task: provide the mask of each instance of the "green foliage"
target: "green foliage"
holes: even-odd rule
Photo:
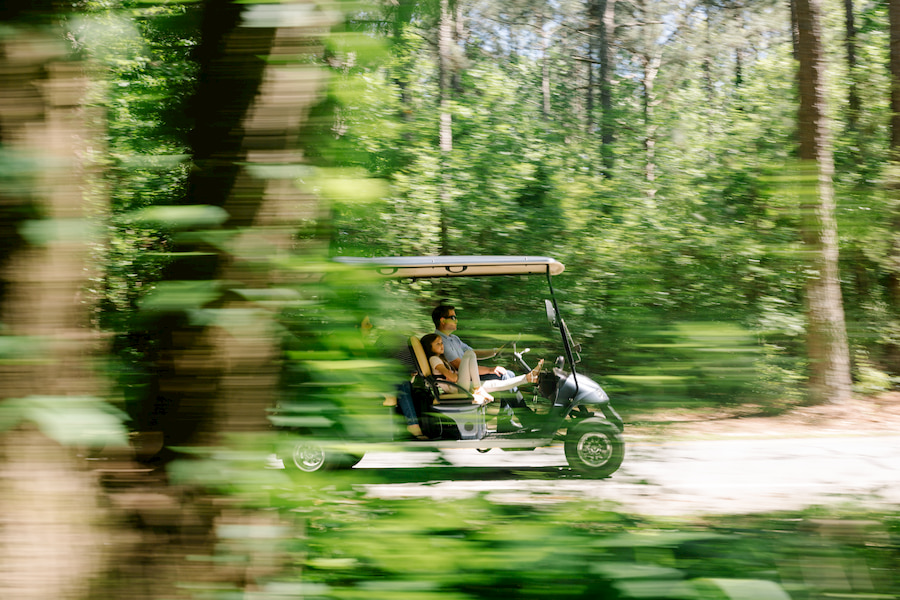
[[[7,399],[0,403],[0,432],[28,423],[35,426],[49,438],[63,445],[85,448],[91,447],[100,448],[107,446],[123,448],[128,446],[127,433],[124,425],[125,415],[101,399],[92,397],[52,396],[33,396],[19,399]]]
[[[96,113],[105,119],[98,129],[105,132],[105,149],[94,158],[103,175],[95,194],[108,200],[108,213],[100,226],[103,235],[93,251],[100,273],[92,282],[92,292],[99,301],[95,324],[116,335],[106,371],[121,385],[130,411],[149,393],[147,364],[156,349],[145,328],[147,324],[138,306],[158,301],[145,299],[172,260],[172,234],[182,228],[220,224],[224,217],[211,207],[173,206],[185,203],[185,188],[190,167],[186,137],[192,125],[185,105],[194,88],[197,69],[191,55],[197,43],[200,8],[188,2],[170,3],[126,2],[87,2],[83,12],[71,22],[73,44],[97,70],[90,98]]]
[[[594,500],[561,500],[555,496],[533,496],[525,501],[505,501],[493,496],[387,499],[363,491],[371,481],[360,473],[336,473],[292,483],[279,470],[261,471],[253,465],[254,448],[262,441],[246,439],[227,454],[221,452],[204,460],[179,463],[172,470],[173,480],[181,484],[202,481],[254,507],[266,508],[270,519],[219,527],[215,554],[204,558],[210,561],[246,561],[258,556],[281,556],[280,568],[252,580],[257,589],[275,593],[306,593],[338,598],[651,598],[722,600],[813,598],[837,595],[855,597],[896,594],[898,516],[890,512],[883,514],[816,508],[797,513],[733,516],[707,516],[702,519],[664,518],[631,515]],[[425,468],[416,478],[424,482],[441,475]]]
[[[167,206],[153,205],[135,212],[128,215],[129,219],[137,224],[143,224],[168,229],[182,229],[211,228],[222,224],[228,219],[228,214],[220,207],[200,205],[181,206]]]
[[[787,167],[795,152],[795,72],[785,6],[762,2],[735,21],[730,12],[711,5],[686,13],[681,5],[664,3],[637,17],[670,23],[672,28],[621,28],[614,54],[615,169],[607,179],[598,172],[602,152],[596,132],[584,132],[584,89],[576,86],[587,67],[571,60],[586,49],[562,32],[579,27],[584,16],[576,7],[560,5],[544,24],[550,33],[546,56],[537,50],[535,11],[525,3],[505,2],[500,6],[474,1],[461,57],[454,58],[452,100],[453,150],[443,154],[437,147],[438,102],[437,49],[425,21],[393,22],[391,55],[381,63],[355,69],[363,81],[339,120],[350,158],[390,185],[383,201],[358,207],[343,201],[336,206],[333,251],[338,254],[548,254],[568,265],[558,284],[571,327],[587,341],[586,364],[620,382],[649,375],[671,382],[689,372],[692,383],[659,388],[673,400],[758,401],[777,410],[799,400],[798,383],[805,375],[804,261],[797,251],[800,214]],[[886,274],[886,217],[892,210],[875,191],[886,161],[886,19],[883,6],[859,7],[858,63],[862,108],[854,132],[843,128],[848,115],[835,111],[837,175],[845,302],[853,345],[865,348],[875,370],[895,371],[886,361],[892,317],[881,300]],[[690,336],[670,327],[673,322],[711,322],[747,330],[747,346],[766,359],[746,361],[746,370],[731,378],[680,356],[677,376],[668,348],[690,344]],[[832,98],[843,103],[850,74],[843,70],[843,46],[831,45]],[[465,299],[471,293],[452,283],[418,286],[413,294],[425,306],[442,295]],[[491,286],[492,296],[475,287],[487,311],[517,309],[519,295],[494,302],[498,286]],[[544,64],[550,66],[551,114],[541,113]],[[638,402],[661,396],[642,387],[613,384]],[[646,179],[646,139],[654,135],[655,179]],[[646,68],[658,59],[651,91]],[[842,18],[827,22],[838,40]],[[735,357],[727,344],[719,348],[728,358],[719,368]]]
[[[333,71],[329,95],[312,111],[302,144],[312,168],[268,166],[253,172],[259,178],[290,179],[329,202],[333,253],[379,255],[455,253],[553,255],[568,266],[554,282],[568,324],[585,346],[585,365],[620,400],[635,403],[752,402],[775,412],[803,399],[803,267],[797,256],[797,197],[779,179],[794,150],[794,78],[785,6],[764,0],[741,8],[655,2],[652,15],[618,2],[621,36],[614,48],[614,169],[605,177],[597,132],[598,104],[586,105],[591,29],[581,3],[520,1],[461,3],[472,24],[455,57],[452,152],[438,150],[439,96],[433,25],[437,3],[385,3],[383,7],[352,5],[360,12],[327,43],[324,59]],[[856,536],[831,535],[820,514],[662,521],[625,514],[598,502],[559,502],[556,496],[506,504],[481,497],[446,501],[377,499],[364,492],[372,482],[353,473],[318,473],[301,483],[261,464],[284,441],[272,433],[225,438],[218,447],[174,448],[189,456],[168,469],[170,481],[227,496],[227,513],[254,509],[259,524],[216,523],[217,544],[190,556],[190,562],[236,565],[255,594],[274,597],[385,598],[808,598],[900,594],[895,578],[900,518],[887,514]],[[102,305],[96,322],[117,335],[108,368],[118,379],[130,406],[156,393],[147,387],[157,343],[149,334],[151,317],[177,315],[181,326],[229,328],[271,310],[282,342],[280,399],[272,421],[304,433],[357,439],[382,432],[382,398],[402,375],[394,359],[363,344],[357,324],[368,314],[385,330],[415,334],[429,330],[428,311],[444,298],[460,306],[469,340],[522,339],[542,354],[550,349],[538,317],[543,280],[388,283],[356,278],[316,255],[232,254],[308,283],[251,291],[217,280],[159,280],[176,258],[193,265],[237,248],[235,232],[219,230],[227,215],[187,195],[189,114],[185,105],[195,86],[199,12],[192,2],[92,2],[73,42],[105,69],[94,103],[105,111],[106,153],[100,161],[110,202],[106,241],[96,254],[105,272],[95,288]],[[886,295],[892,201],[882,190],[887,136],[885,5],[861,6],[860,65],[864,108],[858,132],[838,127],[837,173],[848,304],[861,391],[892,385],[883,357],[900,332]],[[0,428],[30,421],[63,443],[122,442],[122,415],[91,399],[31,398],[0,405]],[[40,359],[40,340],[0,338],[0,363]],[[206,598],[232,598],[250,592],[218,582],[185,582],[182,592]],[[5,189],[17,187],[32,163],[2,152],[0,170]],[[25,224],[19,233],[40,241],[84,231],[57,223]],[[219,309],[218,302],[232,296],[258,303],[251,311]],[[283,6],[251,11],[255,24],[269,24]],[[835,584],[837,574],[871,574],[869,584]],[[178,241],[202,242],[209,252],[175,253]],[[544,66],[549,70],[550,114],[542,112]],[[537,17],[550,34],[546,55],[540,52]],[[299,240],[324,226],[314,221],[300,225]],[[652,95],[647,75],[659,59]],[[647,177],[650,140],[655,178]],[[839,77],[831,96],[843,98]]]
[[[315,264],[323,279],[317,283],[307,283],[296,288],[296,298],[282,307],[278,315],[283,352],[280,396],[270,421],[291,434],[351,442],[391,439],[392,422],[382,404],[386,396],[396,395],[395,384],[407,378],[395,356],[407,344],[400,333],[409,329],[402,315],[380,289],[379,280],[366,273],[358,273],[325,261]],[[365,332],[360,325],[366,316],[375,328],[371,333]]]

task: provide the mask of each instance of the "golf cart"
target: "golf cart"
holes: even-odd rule
[[[429,365],[417,336],[409,337],[409,348],[417,373],[412,382],[413,395],[422,428],[429,440],[394,439],[388,443],[421,447],[446,448],[470,448],[483,452],[496,448],[507,450],[529,450],[563,442],[566,459],[573,470],[594,477],[607,477],[619,469],[624,457],[623,422],[600,385],[576,370],[581,346],[574,343],[567,327],[560,314],[550,277],[564,272],[564,265],[552,258],[509,256],[439,256],[429,257],[336,258],[338,262],[373,271],[382,277],[413,280],[427,278],[544,275],[548,282],[550,299],[545,300],[545,309],[550,325],[559,335],[562,351],[551,368],[545,367],[536,384],[508,393],[517,395],[519,424],[517,429],[500,432],[489,427],[491,404],[480,404],[467,389],[458,388],[449,392],[442,390]],[[354,445],[327,445],[318,440],[300,437],[279,453],[287,469],[309,472],[330,468],[352,466],[362,458],[362,452]],[[532,370],[523,357],[530,349],[520,349],[513,342],[512,353],[524,373]]]

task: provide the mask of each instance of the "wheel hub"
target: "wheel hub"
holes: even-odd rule
[[[313,472],[321,469],[325,462],[325,452],[321,447],[311,444],[299,444],[294,449],[292,456],[294,464],[301,470],[307,472]]]
[[[582,436],[577,445],[577,452],[580,459],[587,465],[594,467],[599,467],[605,464],[609,460],[612,455],[613,449],[612,445],[606,436],[598,432],[592,432]]]

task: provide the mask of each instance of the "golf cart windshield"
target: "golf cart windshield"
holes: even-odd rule
[[[567,346],[567,351],[571,352],[572,362],[577,363],[581,361],[580,355],[581,349],[580,344],[576,344],[573,340],[564,320],[560,317],[556,309],[555,303],[548,298],[545,302],[545,306],[549,323],[554,328],[560,330],[564,340],[564,342]]]

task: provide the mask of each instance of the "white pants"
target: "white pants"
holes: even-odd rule
[[[482,382],[479,377],[477,359],[474,351],[468,350],[462,356],[458,372],[458,377],[457,384],[471,393],[476,389],[481,387],[488,393],[507,390],[517,387],[522,384],[527,382],[527,375],[523,375],[508,379],[493,379]]]

